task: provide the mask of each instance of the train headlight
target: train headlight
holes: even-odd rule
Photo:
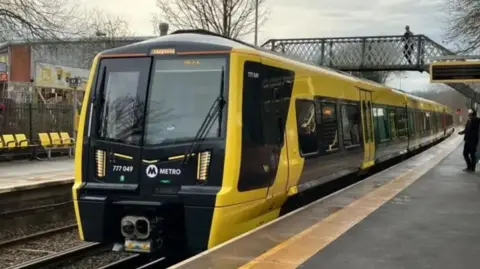
[[[150,231],[150,224],[148,220],[144,218],[140,218],[136,220],[135,224],[135,228],[136,234],[138,239],[145,239],[149,237]]]
[[[121,223],[121,231],[123,236],[128,238],[132,238],[134,234],[135,230],[135,226],[133,221],[129,220],[123,220]]]
[[[205,152],[203,152],[198,155],[198,161],[197,176],[197,180],[202,181],[206,181],[208,176],[208,169],[210,164],[211,156],[211,152],[207,151]]]
[[[105,151],[101,150],[96,150],[95,154],[96,164],[97,177],[100,178],[104,177],[105,175],[106,156]]]

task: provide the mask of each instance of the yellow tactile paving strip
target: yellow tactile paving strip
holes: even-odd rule
[[[313,203],[298,211],[287,215],[266,225],[189,259],[169,268],[174,269],[194,269],[198,268],[219,269],[250,268],[295,268],[301,263],[322,248],[326,246],[369,214],[404,189],[455,149],[460,144],[462,137],[454,135],[445,141],[434,147],[408,160],[368,178],[363,181]],[[316,232],[324,230],[323,234]]]
[[[332,242],[381,206],[418,179],[437,164],[445,157],[455,149],[453,146],[451,150],[445,150],[440,154],[433,157],[417,168],[408,170],[388,183],[355,201],[346,207],[336,212],[319,222],[288,240],[283,242],[240,268],[243,269],[252,268],[259,269],[263,268],[274,269],[287,269],[296,268],[303,263],[309,258]],[[458,138],[450,142],[454,145],[458,144]]]

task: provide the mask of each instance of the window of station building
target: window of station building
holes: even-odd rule
[[[360,145],[361,142],[360,137],[360,133],[362,129],[361,120],[361,113],[357,105],[343,104],[341,108],[342,130],[344,146],[347,148]]]
[[[302,155],[308,155],[318,153],[318,144],[317,129],[316,116],[315,103],[310,100],[304,100],[300,99],[296,101],[296,109],[298,137],[298,141],[300,149]]]
[[[374,119],[375,129],[378,137],[378,141],[380,142],[384,142],[389,140],[390,138],[388,122],[388,118],[386,114],[386,110],[383,108],[376,107],[378,108],[373,108]]]
[[[395,112],[396,112],[395,117],[395,123],[397,135],[399,137],[407,137],[407,124],[406,119],[407,121],[406,114],[406,109],[402,108],[397,108]]]
[[[337,122],[337,114],[336,103],[322,101],[316,102],[316,112],[317,124],[318,126],[317,131],[319,136],[320,152],[322,154],[327,154],[337,152],[339,148],[339,136]]]

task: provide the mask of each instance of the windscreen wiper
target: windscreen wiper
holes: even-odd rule
[[[221,115],[226,102],[224,98],[224,67],[222,67],[221,75],[221,79],[220,92],[218,96],[215,100],[208,112],[205,118],[196,134],[195,138],[189,146],[187,151],[183,159],[182,164],[186,164],[189,160],[191,154],[198,148],[199,142],[203,141],[215,122]]]

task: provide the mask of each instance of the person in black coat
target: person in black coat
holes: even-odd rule
[[[463,152],[464,157],[467,164],[467,168],[463,171],[471,172],[475,172],[476,165],[477,161],[476,156],[477,146],[479,138],[479,133],[480,119],[476,115],[476,111],[469,109],[469,115],[468,113],[469,118],[466,123],[464,130],[458,133],[464,135],[464,140],[465,142]]]

